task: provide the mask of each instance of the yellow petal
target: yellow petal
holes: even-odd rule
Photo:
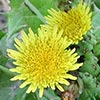
[[[32,92],[35,92],[37,88],[36,84],[34,87],[33,85]]]
[[[24,31],[21,31],[22,35],[22,39],[24,43],[28,43],[28,37]]]
[[[64,84],[68,86],[70,83],[65,79],[61,79],[60,82],[62,84]]]
[[[70,71],[76,70],[77,69],[84,64],[82,63],[78,63],[80,64],[76,64],[69,68]]]
[[[10,79],[12,81],[19,80],[20,76],[21,75],[18,75]]]
[[[24,82],[20,85],[20,88],[22,88],[31,83],[27,81],[26,81]]]
[[[33,87],[32,83],[28,88],[26,92],[26,93],[30,93],[32,91]]]
[[[51,88],[54,90],[55,90],[55,85],[53,84],[51,85],[50,83]]]
[[[66,74],[65,78],[75,80],[78,78],[70,74]]]
[[[62,92],[65,90],[60,86],[62,85],[56,84],[57,88]]]
[[[39,91],[39,97],[41,98],[43,96],[44,88],[42,86]]]
[[[16,68],[15,68],[8,69],[12,72],[16,72],[17,71]]]

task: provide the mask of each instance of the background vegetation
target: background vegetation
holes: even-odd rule
[[[7,56],[6,52],[7,48],[14,48],[13,43],[14,45],[14,38],[16,37],[20,38],[20,32],[23,28],[26,32],[29,26],[30,27],[36,32],[38,27],[45,22],[44,16],[48,14],[47,10],[51,8],[64,10],[66,11],[76,5],[77,5],[80,0],[10,0],[10,4],[11,10],[5,13],[1,13],[6,17],[7,20],[6,25],[6,30],[0,30],[0,100],[62,100],[72,100],[76,99],[77,100],[100,100],[100,0],[84,0],[91,9],[93,13],[92,18],[92,27],[90,31],[85,35],[83,40],[78,43],[80,44],[76,45],[73,45],[69,48],[76,48],[79,55],[81,56],[78,62],[82,62],[84,63],[82,67],[77,71],[71,74],[77,75],[78,79],[78,80],[73,82],[72,80],[70,87],[63,86],[66,92],[62,93],[57,90],[54,91],[50,89],[45,90],[44,94],[45,95],[41,98],[38,97],[38,90],[34,93],[26,94],[25,92],[27,88],[21,89],[17,86],[19,86],[21,82],[17,81],[16,82],[12,82],[11,83],[10,78],[15,75],[7,69],[12,67],[16,67],[12,64],[12,60]]]

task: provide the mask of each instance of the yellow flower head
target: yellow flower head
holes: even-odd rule
[[[82,37],[91,27],[91,16],[92,14],[90,12],[90,8],[85,5],[87,4],[80,2],[77,6],[69,10],[67,14],[66,12],[60,10],[58,11],[57,11],[53,9],[49,10],[50,15],[46,16],[47,24],[49,25],[43,25],[43,28],[44,26],[46,30],[52,30],[55,25],[58,25],[58,29],[60,30],[63,29],[64,31],[63,36],[67,36],[67,41],[71,41],[76,44],[84,37]]]
[[[27,36],[24,31],[23,33],[22,31],[22,41],[19,41],[16,37],[15,40],[15,47],[18,49],[16,50],[7,49],[8,55],[8,56],[15,60],[13,63],[18,67],[10,69],[10,71],[19,73],[19,74],[10,80],[24,80],[24,81],[20,86],[21,89],[27,85],[29,85],[28,89],[27,89],[26,93],[35,92],[37,88],[38,90],[39,88],[39,96],[42,97],[44,89],[48,87],[50,87],[54,90],[56,86],[59,90],[63,91],[63,89],[60,84],[70,85],[69,84],[69,82],[65,79],[70,79],[75,80],[76,78],[76,77],[69,74],[66,72],[78,69],[82,64],[83,63],[76,63],[76,62],[79,57],[78,55],[77,57],[77,53],[74,53],[75,49],[71,50],[67,50],[66,47],[67,47],[71,44],[70,43],[66,41],[66,37],[63,38],[62,35],[63,31],[61,31],[57,32],[57,28],[56,26],[52,33],[50,32],[46,33],[46,31],[42,29],[38,29],[38,35],[33,33],[33,32],[30,28]]]

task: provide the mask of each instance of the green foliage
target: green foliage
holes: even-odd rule
[[[95,5],[100,9],[100,0],[94,0]]]
[[[99,9],[95,9],[93,13],[92,19],[93,29],[85,35],[83,40],[78,44],[79,48],[78,50],[77,50],[80,55],[82,55],[84,63],[82,67],[80,69],[80,73],[81,71],[80,75],[82,79],[83,83],[83,91],[79,98],[79,100],[83,100],[84,97],[84,100],[99,100],[100,98],[100,74],[99,76],[100,72],[100,51],[99,53],[100,49],[100,21],[99,17],[100,15],[100,11]],[[95,3],[98,1],[99,2],[99,1],[97,0]],[[98,2],[99,6],[100,4]]]
[[[57,96],[55,95],[54,91],[50,89],[46,89],[44,92],[44,94],[42,98],[39,98],[38,93],[38,92],[37,90],[34,94],[32,93],[31,93],[26,96],[26,100],[30,100],[34,98],[34,100],[62,100]]]
[[[47,0],[29,0],[31,1],[25,0],[11,0],[11,3],[10,3],[12,10],[9,12],[8,17],[8,24],[7,22],[8,30],[8,34],[9,32],[8,37],[9,37],[23,28],[25,29],[27,27],[31,27],[34,31],[35,33],[36,31],[40,24],[41,24],[45,21],[44,20],[42,17],[45,15],[47,15],[47,10],[51,8],[54,8],[54,1],[52,0],[48,0],[48,3]]]
[[[14,90],[11,88],[14,86],[14,82],[11,82],[10,79],[13,75],[10,73],[8,69],[0,65],[0,99],[3,100],[13,100],[13,95],[14,97],[13,93],[14,95]]]
[[[94,56],[92,52],[85,54],[85,57],[83,66],[81,68],[81,72],[87,72],[94,76],[97,76],[100,72],[100,67],[97,63],[98,59]]]
[[[100,42],[100,28],[96,29],[94,31],[94,36],[96,37],[96,41],[99,42]]]
[[[100,56],[100,42],[99,42],[94,46],[94,50],[93,48],[94,51],[94,53],[96,56]]]
[[[98,20],[100,17],[100,10],[98,9],[94,9],[92,19],[93,29],[89,30],[91,31],[89,32],[85,35],[83,40],[81,42],[80,41],[78,45],[77,52],[82,56],[81,58],[83,59],[80,59],[84,62],[82,67],[80,69],[80,76],[83,82],[83,88],[82,93],[79,98],[78,100],[99,100],[100,98],[100,21]],[[95,3],[98,1],[99,2],[98,0],[96,1],[96,0],[95,0],[96,2]]]
[[[97,42],[96,38],[91,31],[89,32],[85,35],[83,40],[81,42],[80,41],[78,45],[79,49],[77,49],[78,53],[81,55],[83,55],[89,52],[91,52],[91,49],[92,51],[94,46]]]
[[[96,83],[96,79],[92,77],[93,76],[87,73],[83,73],[85,74],[81,73],[80,75],[82,78],[84,85],[83,93],[81,94],[79,100],[83,100],[83,98],[86,100],[93,100],[93,99],[95,96]]]
[[[98,20],[100,17],[100,10],[96,11],[94,11],[92,21],[93,26],[96,27],[100,26],[100,20]]]
[[[6,34],[4,32],[0,30],[0,39]]]

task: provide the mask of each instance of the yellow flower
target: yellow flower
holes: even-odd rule
[[[79,56],[77,56],[77,53],[74,53],[75,49],[71,50],[67,50],[66,47],[67,47],[71,44],[70,43],[66,41],[66,37],[63,38],[62,35],[63,31],[61,31],[57,32],[57,28],[56,26],[52,33],[50,32],[47,33],[46,31],[42,29],[38,29],[38,35],[33,33],[33,32],[29,27],[29,32],[27,36],[24,31],[23,33],[22,31],[22,41],[19,41],[16,37],[15,40],[15,48],[16,46],[17,50],[8,49],[7,52],[8,52],[8,56],[15,60],[13,63],[18,67],[10,69],[10,71],[19,73],[19,74],[10,80],[24,80],[24,81],[20,86],[21,89],[27,85],[29,85],[28,89],[27,89],[26,93],[35,92],[37,88],[38,90],[39,88],[39,97],[42,97],[44,89],[48,87],[50,87],[54,90],[56,86],[59,90],[63,91],[63,89],[60,84],[70,85],[69,84],[69,82],[65,79],[69,79],[76,80],[76,77],[69,74],[66,72],[78,69],[82,64],[83,63],[76,63]]]
[[[53,30],[53,27],[56,25],[58,25],[58,29],[60,30],[63,29],[64,31],[63,36],[67,36],[67,41],[71,41],[76,44],[80,41],[78,40],[82,40],[83,37],[82,37],[91,27],[91,17],[92,13],[90,13],[90,8],[85,5],[87,4],[80,2],[77,6],[69,10],[67,14],[66,12],[60,10],[58,11],[57,11],[53,9],[49,10],[50,15],[46,16],[47,24],[49,25],[45,25],[41,26],[43,27],[47,30]]]

